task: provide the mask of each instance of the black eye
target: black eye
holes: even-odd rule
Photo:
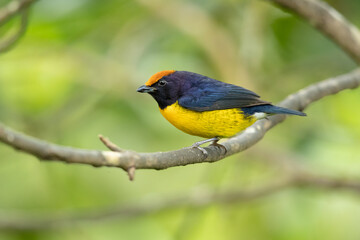
[[[168,83],[164,80],[160,80],[158,85],[160,86],[164,86]]]

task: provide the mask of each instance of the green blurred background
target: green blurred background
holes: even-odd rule
[[[175,150],[187,146],[201,139],[183,133],[171,126],[159,113],[156,103],[149,96],[136,93],[136,89],[153,74],[161,70],[171,69],[192,71],[249,88],[259,93],[263,99],[276,103],[291,93],[310,84],[354,69],[356,65],[337,46],[301,20],[264,1],[252,0],[108,0],[104,1],[88,0],[40,0],[32,8],[27,32],[16,47],[0,56],[0,121],[9,126],[30,135],[59,144],[82,148],[105,149],[96,136],[102,133],[123,148],[143,152]],[[264,139],[250,150],[213,164],[203,164],[172,168],[164,171],[144,170],[136,171],[135,182],[130,182],[123,170],[48,162],[41,162],[32,156],[15,151],[6,145],[0,144],[0,213],[4,218],[19,214],[26,216],[48,216],[65,213],[79,213],[156,198],[163,199],[185,195],[194,189],[209,187],[216,190],[237,189],[250,189],[276,181],[284,175],[284,169],[275,159],[285,155],[302,161],[297,163],[316,173],[356,179],[360,172],[360,90],[347,90],[312,104],[306,111],[308,118],[291,117],[268,133]],[[64,229],[22,232],[0,232],[0,239],[254,239],[360,239],[360,200],[358,195],[344,191],[327,191],[312,189],[290,189],[248,203],[218,204],[202,208],[181,207],[133,218],[77,224]],[[360,27],[360,0],[333,0],[328,2],[355,24]],[[19,19],[15,18],[0,28],[0,37],[5,37],[18,25]],[[10,1],[0,1],[2,7]]]

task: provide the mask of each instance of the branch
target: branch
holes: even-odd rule
[[[263,138],[266,132],[279,123],[286,119],[285,115],[275,115],[266,120],[259,121],[239,135],[223,143],[228,152],[224,155],[221,149],[214,146],[205,147],[209,155],[205,158],[199,149],[188,148],[167,152],[145,153],[139,153],[127,150],[122,150],[121,152],[89,150],[77,149],[58,145],[50,143],[22,134],[0,124],[0,141],[24,152],[26,152],[44,160],[51,160],[60,161],[68,163],[76,163],[92,165],[98,167],[102,166],[117,167],[127,170],[131,168],[142,169],[154,169],[158,170],[173,167],[206,162],[215,162],[234,154],[245,150],[252,146]],[[339,92],[345,89],[357,88],[360,84],[360,70],[358,69],[352,72],[314,84],[295,93],[286,98],[280,105],[294,109],[302,110],[312,103],[322,98]]]
[[[2,8],[0,10],[0,27],[21,11],[27,8],[32,4],[38,0],[22,0],[20,1],[12,1]]]
[[[325,35],[331,39],[337,44],[349,55],[358,63],[360,63],[360,31],[354,25],[349,22],[337,11],[325,2],[318,0],[266,0],[272,2],[299,15]]]
[[[301,173],[294,178],[294,182],[299,186],[310,187],[327,189],[328,190],[334,190],[339,189],[352,191],[356,193],[360,194],[360,181],[358,180],[342,179],[336,179],[328,177],[315,175],[316,174],[303,173]]]
[[[88,211],[83,214],[68,213],[67,215],[57,216],[56,215],[50,216],[47,214],[42,217],[36,217],[12,216],[9,214],[0,215],[0,230],[35,230],[53,228],[64,228],[73,226],[74,224],[83,223],[96,222],[121,218],[129,218],[158,212],[181,207],[204,207],[216,203],[228,203],[245,202],[264,197],[281,190],[291,185],[291,181],[284,181],[250,190],[232,190],[224,192],[220,192],[212,191],[206,188],[202,188],[180,197],[170,198],[159,197],[158,199],[152,199],[132,205],[109,208],[96,211]]]
[[[24,34],[26,31],[26,30],[28,23],[28,10],[26,9],[22,11],[21,15],[20,26],[16,33],[8,39],[7,39],[0,43],[0,53],[3,53],[11,49],[18,41]]]
[[[327,190],[331,190],[335,189],[342,190],[350,190],[356,193],[360,194],[360,181],[348,180],[322,176],[317,176],[309,174],[303,174],[298,176],[296,175],[291,178],[281,180],[274,183],[248,190],[231,190],[219,192],[205,188],[199,189],[181,197],[169,198],[160,197],[156,199],[149,199],[136,204],[89,211],[85,213],[69,213],[60,215],[56,214],[48,214],[41,216],[22,216],[8,213],[0,215],[0,230],[22,231],[47,229],[54,228],[58,229],[72,227],[76,224],[82,224],[97,223],[121,218],[126,219],[182,207],[200,208],[208,206],[212,204],[225,204],[243,203],[259,199],[292,187],[321,188]]]

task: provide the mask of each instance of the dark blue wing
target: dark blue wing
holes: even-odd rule
[[[269,102],[264,101],[260,100],[258,95],[251,91],[241,87],[235,85],[229,84],[222,82],[206,77],[199,75],[198,81],[193,82],[193,84],[186,90],[186,94],[180,97],[178,101],[181,106],[188,109],[201,112],[204,111],[219,110],[223,109],[238,108],[269,104]]]

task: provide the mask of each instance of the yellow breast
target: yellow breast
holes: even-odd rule
[[[182,107],[177,102],[169,106],[164,109],[160,109],[161,114],[171,123],[176,127],[181,130],[189,134],[198,136],[206,138],[221,137],[229,137],[233,136],[242,131],[251,125],[256,121],[256,118],[252,116],[245,116],[240,109],[233,109],[219,110],[200,112],[193,111]]]

